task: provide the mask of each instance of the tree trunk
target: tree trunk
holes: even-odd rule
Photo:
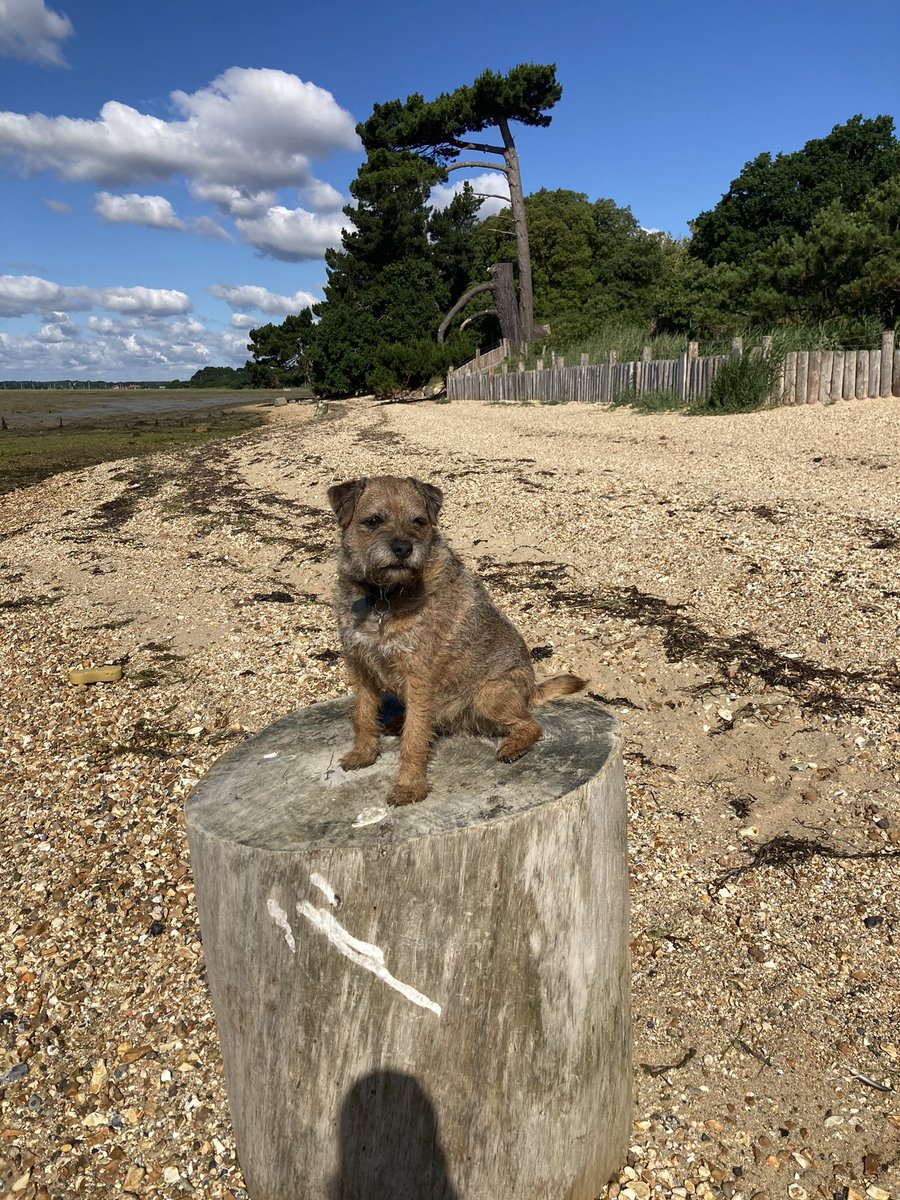
[[[631,1124],[628,910],[624,781],[617,724],[590,700],[551,702],[539,710],[546,737],[514,765],[498,764],[491,740],[460,736],[437,739],[431,767],[433,792],[424,803],[390,811],[381,807],[397,764],[396,738],[384,738],[384,756],[373,767],[346,775],[336,763],[352,738],[347,700],[319,704],[285,718],[227,753],[196,788],[185,809],[209,981],[218,1024],[229,1101],[246,1189],[253,1200],[495,1200],[593,1199],[624,1160]]]
[[[474,296],[488,290],[492,292],[495,308],[501,327],[501,335],[512,345],[517,345],[521,340],[519,317],[519,310],[516,298],[512,264],[508,263],[493,264],[489,269],[490,282],[475,285],[467,290],[457,301],[443,318],[437,334],[438,343],[443,344],[451,321],[466,305]]]
[[[495,306],[498,313],[502,335],[514,348],[524,340],[520,320],[520,307],[517,303],[512,263],[493,264],[489,269]]]
[[[519,322],[522,341],[527,344],[534,339],[533,287],[529,240],[518,156],[509,125],[504,117],[497,121],[504,143],[504,158],[507,168],[507,177],[516,238],[519,273]]]
[[[476,295],[489,290],[493,291],[494,285],[492,281],[475,285],[469,288],[455,303],[447,313],[443,319],[437,333],[437,340],[439,344],[444,344],[446,332],[454,316]]]

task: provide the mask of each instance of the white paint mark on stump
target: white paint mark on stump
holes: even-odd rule
[[[338,898],[334,890],[328,882],[319,874],[314,872],[310,876],[310,884],[318,889],[322,892],[330,906],[335,909],[338,905]]]
[[[440,1016],[442,1007],[411,986],[395,978],[386,968],[383,951],[376,946],[353,937],[334,917],[327,909],[315,909],[307,900],[297,904],[297,912],[306,918],[316,928],[325,935],[336,949],[353,963],[371,972],[411,1002]]]
[[[267,902],[267,910],[276,924],[283,932],[287,944],[292,953],[296,951],[296,942],[289,921],[287,913],[272,897]]]
[[[388,815],[389,809],[382,807],[367,807],[359,813],[352,823],[352,828],[358,828],[377,823],[385,819]]]
[[[278,757],[278,751],[263,754],[261,759],[265,760],[274,759]]]

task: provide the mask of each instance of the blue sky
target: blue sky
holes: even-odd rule
[[[831,0],[635,2],[503,0],[465,10],[419,2],[303,4],[219,0],[215,5],[169,0],[124,5],[101,0],[0,0],[0,378],[186,379],[201,365],[244,362],[247,327],[276,320],[321,296],[324,248],[338,240],[347,188],[361,160],[353,128],[377,103],[419,91],[428,97],[470,81],[486,67],[503,71],[521,62],[555,62],[564,93],[548,129],[516,129],[525,190],[565,187],[630,206],[641,225],[681,235],[697,213],[714,205],[746,161],[763,151],[792,151],[855,114],[900,116],[900,4],[895,0]]]

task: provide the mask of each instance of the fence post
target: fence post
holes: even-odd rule
[[[807,384],[809,355],[809,351],[797,351],[797,360],[795,394],[797,404],[806,404],[807,400]]]
[[[583,368],[588,366],[590,357],[588,352],[581,352],[580,364]]]
[[[818,400],[823,403],[829,401],[830,395],[834,356],[833,351],[824,351],[821,356],[821,367]]]
[[[880,393],[881,397],[887,398],[892,395],[893,366],[895,334],[892,330],[882,332],[881,355],[881,378]]]
[[[653,357],[652,346],[650,345],[644,345],[642,353],[642,362],[647,363],[651,362]]]
[[[761,340],[762,350],[762,355],[764,359],[768,359],[772,357],[773,339],[771,335],[764,335]]]
[[[731,339],[730,352],[730,357],[733,359],[739,359],[742,357],[743,349],[743,341],[742,337],[736,336]]]
[[[796,387],[797,381],[797,352],[789,352],[785,358],[784,379],[785,377],[785,403],[789,405],[793,405],[797,403]]]
[[[822,353],[818,351],[810,351],[808,361],[807,388],[805,403],[813,403],[818,402],[822,367]]]
[[[868,390],[867,395],[874,398],[880,395],[880,362],[881,360],[880,351],[876,349],[870,349],[868,352]]]
[[[859,350],[857,354],[856,384],[854,394],[855,398],[866,398],[868,395],[868,376],[869,358],[867,350]]]

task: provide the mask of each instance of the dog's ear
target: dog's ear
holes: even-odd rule
[[[427,514],[431,523],[435,525],[443,503],[443,494],[440,489],[428,483],[409,477],[411,481],[423,497],[426,507]]]
[[[329,502],[337,517],[339,525],[344,528],[350,523],[358,500],[368,480],[362,478],[331,486],[328,490],[327,495]]]

